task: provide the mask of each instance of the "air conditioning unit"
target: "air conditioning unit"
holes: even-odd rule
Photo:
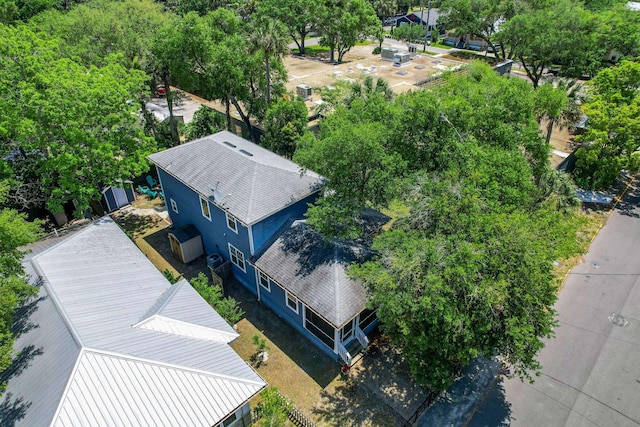
[[[304,100],[308,100],[312,98],[312,87],[311,87],[307,85],[298,85],[296,88],[296,94],[304,99]]]

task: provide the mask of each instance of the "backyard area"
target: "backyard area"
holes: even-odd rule
[[[341,374],[339,363],[327,356],[261,303],[237,281],[232,279],[224,282],[224,292],[238,301],[245,313],[244,318],[235,326],[241,336],[231,344],[237,353],[248,362],[255,360],[256,346],[253,342],[254,334],[266,340],[269,356],[266,362],[254,365],[257,372],[272,386],[276,387],[305,415],[318,426],[403,426],[427,399],[427,393],[409,379],[408,372],[400,354],[396,351],[379,335],[373,340],[372,351],[355,364],[347,375]],[[189,279],[203,272],[210,276],[203,256],[185,266],[171,254],[168,236],[170,223],[166,216],[166,207],[160,198],[152,200],[140,195],[135,203],[112,214],[114,219],[134,241],[160,271],[168,270],[176,276],[180,275]]]

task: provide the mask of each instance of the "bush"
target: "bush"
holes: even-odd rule
[[[244,315],[244,311],[239,307],[239,303],[234,299],[230,297],[223,297],[221,288],[217,286],[211,286],[207,276],[201,272],[189,282],[193,287],[203,298],[208,303],[229,323],[232,325],[236,324]]]
[[[377,55],[381,53],[381,48],[382,47],[378,46],[374,48],[372,53],[373,55]]]

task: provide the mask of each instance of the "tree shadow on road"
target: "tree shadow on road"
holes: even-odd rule
[[[640,218],[640,190],[636,184],[632,184],[628,189],[623,198],[616,206],[615,210],[619,212],[622,216],[623,215],[635,218]]]

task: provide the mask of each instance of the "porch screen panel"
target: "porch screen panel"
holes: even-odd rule
[[[332,349],[334,348],[334,328],[320,317],[310,310],[305,307],[305,328],[325,344]]]
[[[376,318],[375,310],[365,309],[360,313],[359,318],[359,327],[363,330],[367,328]]]

